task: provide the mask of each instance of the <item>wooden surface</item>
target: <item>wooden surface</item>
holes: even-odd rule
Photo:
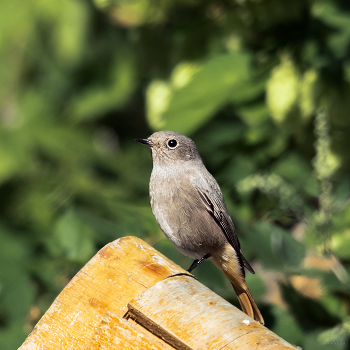
[[[123,316],[127,310],[127,305],[129,301],[157,282],[174,273],[186,272],[140,239],[133,237],[125,237],[112,242],[99,251],[70,282],[59,295],[20,348],[22,350],[85,349],[100,322],[107,311],[111,311],[119,316]]]
[[[147,350],[170,350],[174,348],[165,343],[146,331],[122,318],[119,317],[114,314],[108,312],[106,314],[90,342],[86,348],[86,350],[100,350],[117,349],[140,350],[138,349]]]
[[[125,237],[111,243],[99,251],[71,281],[59,295],[20,348],[22,350],[83,349],[87,350],[138,349],[166,350],[179,349],[218,349],[222,350],[235,349],[290,349],[292,346],[233,306],[201,284],[190,275],[140,239],[133,237]]]
[[[130,317],[148,329],[152,329],[154,333],[169,343],[175,345],[179,349],[218,349],[223,350],[236,349],[240,346],[245,349],[295,349],[291,345],[245,314],[190,276],[177,276],[163,280],[147,290],[130,302],[128,306],[129,310],[126,317]]]

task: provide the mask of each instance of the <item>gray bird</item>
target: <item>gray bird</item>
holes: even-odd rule
[[[185,255],[195,259],[188,271],[190,272],[206,259],[210,259],[224,274],[230,281],[236,293],[242,309],[246,314],[263,324],[264,320],[245,281],[245,268],[254,274],[254,270],[243,256],[238,238],[235,232],[235,228],[227,209],[220,187],[214,178],[205,167],[194,143],[191,139],[179,133],[171,131],[161,131],[153,134],[147,139],[135,139],[150,147],[153,160],[153,169],[150,181],[150,196],[152,210],[161,229],[169,240]]]

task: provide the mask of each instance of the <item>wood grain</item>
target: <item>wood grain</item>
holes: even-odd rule
[[[22,350],[85,349],[100,322],[107,311],[111,311],[119,316],[123,316],[127,310],[127,305],[130,300],[157,282],[172,274],[186,272],[143,241],[135,237],[124,237],[109,244],[102,249],[83,267],[58,296],[20,348]]]
[[[191,275],[141,240],[134,237],[125,237],[110,243],[98,252],[69,283],[59,295],[20,348],[20,350],[48,350],[59,349],[98,350],[126,349],[167,350],[218,349],[222,350],[237,349],[269,349],[284,350],[295,348],[201,284]]]
[[[142,324],[145,328],[150,329],[161,338],[178,349],[235,349],[242,344],[246,344],[245,349],[295,349],[291,345],[245,314],[222,298],[194,279],[187,276],[176,276],[164,280],[156,284],[131,301],[128,306],[129,310],[127,316]]]
[[[174,348],[163,342],[152,334],[132,323],[110,312],[107,312],[92,339],[86,348],[86,350],[101,350],[120,349],[137,350],[141,349],[146,350],[174,350]]]

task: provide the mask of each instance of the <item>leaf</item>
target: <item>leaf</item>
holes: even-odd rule
[[[247,144],[252,145],[256,145],[262,142],[267,140],[271,140],[272,141],[270,136],[272,131],[273,130],[274,130],[273,124],[272,126],[271,123],[267,121],[263,122],[263,120],[260,124],[252,125],[251,126],[247,131],[245,135],[245,137]],[[281,144],[277,145],[281,148],[282,148],[283,144]],[[272,139],[275,140],[277,139]]]
[[[304,335],[302,330],[292,315],[287,312],[278,306],[274,305],[272,308],[273,315],[276,319],[273,326],[271,330],[279,336],[288,342],[294,345],[301,345]]]
[[[349,335],[349,330],[350,322],[349,318],[342,324],[322,332],[318,335],[318,340],[321,344],[326,345],[336,345],[340,347],[340,349],[347,349],[346,345]]]
[[[302,262],[305,255],[305,247],[299,242],[294,239],[290,234],[274,225],[271,232],[271,244],[275,254],[283,263],[287,267],[294,268],[298,268]]]
[[[232,159],[226,168],[221,174],[219,178],[224,183],[230,184],[233,186],[239,181],[254,173],[256,169],[256,166],[252,160],[248,158],[241,155],[238,155]]]
[[[350,17],[347,11],[342,10],[339,5],[335,2],[329,1],[321,1],[315,3],[312,9],[312,14],[318,19],[336,29],[333,34],[329,36],[328,41],[329,46],[337,58],[342,58],[347,54],[349,39],[350,41],[350,29],[349,25]]]
[[[52,238],[48,241],[48,245],[53,254],[57,256],[64,256],[72,261],[81,262],[85,262],[92,257],[95,250],[92,238],[92,232],[90,228],[78,219],[73,209],[70,209],[57,221]]]
[[[246,278],[245,278],[251,292],[254,297],[255,300],[257,300],[265,294],[267,289],[265,281],[263,281],[260,276],[256,274],[246,273]]]
[[[290,268],[294,269],[299,267],[305,255],[305,249],[303,245],[297,241],[289,234],[275,225],[270,225],[264,222],[258,222],[254,227],[254,231],[245,232],[247,236],[246,240],[249,240],[255,244],[250,248],[259,256],[259,258],[267,268],[280,269]]]
[[[65,69],[77,65],[83,57],[84,49],[87,33],[88,11],[87,4],[83,2],[64,0],[66,1],[61,1],[59,6],[56,5],[57,9],[56,16],[53,16],[52,20],[57,22],[56,23],[53,34],[53,41],[55,44],[56,56],[60,63]]]
[[[332,248],[336,256],[340,258],[341,259],[349,259],[350,257],[350,248],[349,250],[350,244],[350,229],[345,229],[344,231],[340,232],[336,232],[332,233],[331,242]]]
[[[346,341],[344,341],[343,336],[339,339],[334,339],[325,341],[331,333],[324,333],[327,332],[323,329],[318,329],[318,330],[306,333],[304,337],[303,345],[303,349],[312,350],[330,350],[336,348],[340,350],[344,350],[347,349],[346,345]],[[337,331],[333,331],[333,334],[337,335]]]
[[[199,128],[202,124],[210,119],[213,115],[224,103],[228,102],[235,88],[244,81],[249,78],[249,55],[242,53],[233,53],[233,54],[217,56],[208,60],[202,66],[193,76],[189,82],[176,90],[171,94],[167,108],[161,109],[160,117],[156,117],[152,114],[148,115],[148,119],[150,124],[158,129],[164,129],[177,131],[182,133],[189,134]],[[158,98],[153,93],[150,98]],[[167,91],[166,96],[169,96]]]
[[[298,91],[299,77],[295,66],[291,59],[287,56],[282,56],[282,62],[273,71],[267,85],[267,103],[273,118],[278,123],[283,122],[283,121],[296,103],[298,95]]]
[[[307,121],[316,110],[317,85],[318,79],[318,75],[316,71],[311,69],[304,73],[302,77],[300,82],[299,93],[299,105],[301,112],[302,117]]]
[[[20,235],[10,231],[6,227],[0,224],[0,266],[3,266],[0,270],[0,304],[1,318],[6,321],[0,328],[0,343],[1,349],[12,349],[17,347],[21,344],[21,340],[27,335],[23,329],[23,325],[29,313],[30,308],[34,300],[35,292],[34,284],[30,280],[28,270],[28,247],[25,243]]]
[[[95,119],[104,116],[104,114],[114,109],[119,108],[127,101],[135,87],[135,69],[134,62],[129,53],[123,51],[123,54],[116,57],[111,68],[108,71],[108,83],[91,85],[84,91],[74,98],[70,107],[70,112],[74,120],[81,121]]]
[[[237,142],[244,137],[245,132],[246,128],[244,124],[240,122],[223,122],[217,121],[213,126],[202,131],[196,138],[196,142],[197,148],[201,150],[201,152],[209,152],[213,150],[217,150],[218,148],[232,144]],[[210,142],[207,141],[210,140]]]
[[[172,94],[173,94],[172,88],[170,84],[164,81],[154,80],[148,87],[146,94],[147,106],[147,114],[148,122],[153,129],[158,129],[162,128],[165,123],[163,116],[164,113],[168,108]]]
[[[97,7],[109,10],[109,14],[111,18],[120,25],[129,28],[137,27],[149,23],[158,23],[163,21],[167,10],[171,2],[165,1],[134,0],[94,0]]]
[[[265,103],[264,104],[258,103],[259,104],[254,104],[249,106],[245,106],[237,110],[239,115],[244,121],[247,125],[252,126],[258,126],[263,122],[269,119],[270,116],[269,111]]]
[[[312,168],[308,162],[298,154],[294,153],[289,153],[282,158],[278,161],[277,161],[272,169],[272,171],[280,175],[285,179],[286,179],[298,187],[304,185],[307,181],[307,179],[311,176],[312,172]]]
[[[253,190],[258,189],[269,197],[276,198],[280,201],[280,205],[283,209],[294,210],[297,212],[302,211],[303,207],[303,202],[293,185],[286,182],[278,175],[275,172],[269,175],[265,174],[254,174],[243,179],[236,185],[237,190],[242,194],[251,193]]]

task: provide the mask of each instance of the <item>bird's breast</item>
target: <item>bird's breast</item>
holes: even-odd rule
[[[178,232],[182,225],[182,215],[186,215],[189,209],[184,202],[183,193],[181,190],[181,182],[175,175],[168,172],[164,173],[159,171],[155,172],[153,170],[150,182],[150,197],[152,210],[157,221],[160,227],[167,237],[177,246],[180,244],[178,234]]]
[[[208,253],[211,248],[213,248],[218,241],[216,236],[222,234],[214,221],[207,211],[198,193],[191,183],[190,178],[191,174],[185,174],[158,172],[152,172],[150,184],[150,195],[152,211],[161,229],[167,237],[182,253],[196,259],[201,257]]]

